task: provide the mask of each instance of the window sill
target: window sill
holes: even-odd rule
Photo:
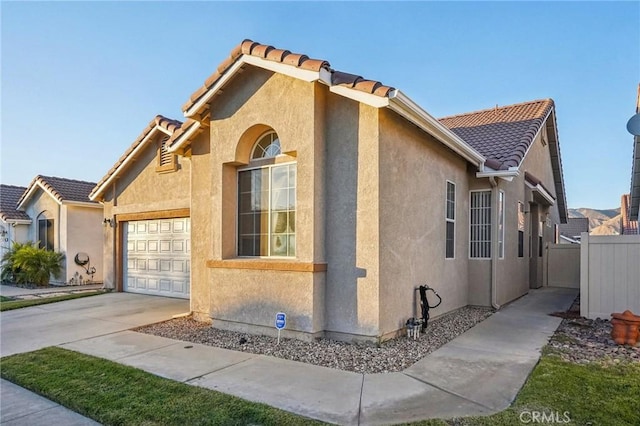
[[[292,272],[325,272],[327,269],[327,263],[321,263],[279,260],[272,260],[261,258],[255,259],[236,259],[214,260],[209,260],[205,263],[208,268],[219,269],[234,269],[257,270],[291,271]]]

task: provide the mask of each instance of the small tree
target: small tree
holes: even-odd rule
[[[23,243],[13,243],[11,250],[4,255],[2,261],[2,280],[10,280],[20,284],[32,283],[39,285],[47,285],[52,274],[56,279],[60,277],[62,270],[62,263],[65,257],[63,253],[56,252],[36,247],[33,242]]]

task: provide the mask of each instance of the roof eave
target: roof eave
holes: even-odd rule
[[[428,113],[407,96],[397,89],[390,94],[388,108],[392,110],[432,135],[446,146],[471,163],[478,167],[479,171],[484,171],[484,163],[486,159],[479,153],[449,129]]]
[[[83,207],[95,208],[102,209],[103,207],[102,205],[96,202],[83,202],[79,201],[63,200],[61,204],[64,205]]]
[[[274,72],[290,76],[304,81],[311,82],[321,80],[326,83],[325,78],[321,78],[321,72],[303,69],[299,68],[295,66],[265,59],[251,55],[243,54],[237,58],[233,64],[227,68],[217,81],[203,94],[197,100],[193,105],[183,111],[185,118],[193,118],[202,111],[202,110],[211,100],[220,89],[231,80],[234,75],[246,64],[251,65]]]
[[[27,203],[32,197],[37,189],[40,188],[44,192],[53,198],[54,201],[60,205],[62,204],[62,200],[54,194],[47,188],[42,184],[41,179],[35,179],[31,184],[21,198],[18,203],[16,210],[21,211],[25,211]]]
[[[116,169],[107,180],[95,188],[89,195],[89,199],[92,201],[99,201],[99,198],[109,186],[117,177],[122,170],[128,166],[128,165],[146,145],[150,138],[154,136],[157,131],[160,131],[160,126],[157,125],[152,128],[138,145]]]

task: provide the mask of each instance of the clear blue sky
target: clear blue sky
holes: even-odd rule
[[[547,97],[555,99],[568,203],[570,207],[613,208],[619,206],[620,195],[629,191],[632,148],[632,137],[624,127],[635,111],[636,92],[640,77],[640,2],[545,2],[339,3],[95,2],[1,2],[1,34],[1,183],[27,185],[37,173],[98,182],[156,114],[182,119],[181,106],[244,37],[329,61],[335,69],[362,75],[400,89],[436,117]]]

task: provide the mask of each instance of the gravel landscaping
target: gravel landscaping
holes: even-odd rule
[[[579,297],[567,313],[556,313],[556,315],[564,318],[551,340],[548,346],[549,351],[560,356],[563,360],[578,364],[583,364],[594,362],[605,364],[628,362],[640,362],[640,346],[633,347],[625,345],[621,346],[615,344],[611,338],[611,332],[612,326],[609,320],[598,319],[592,320],[579,317]]]
[[[430,321],[426,333],[421,335],[416,341],[405,336],[387,341],[378,346],[352,344],[325,339],[320,339],[313,342],[305,342],[294,339],[281,339],[280,345],[276,344],[276,338],[214,329],[210,325],[187,318],[180,318],[135,329],[135,331],[201,344],[239,351],[272,356],[322,366],[361,373],[376,373],[397,372],[405,369],[491,315],[492,309],[479,307],[465,307]]]

